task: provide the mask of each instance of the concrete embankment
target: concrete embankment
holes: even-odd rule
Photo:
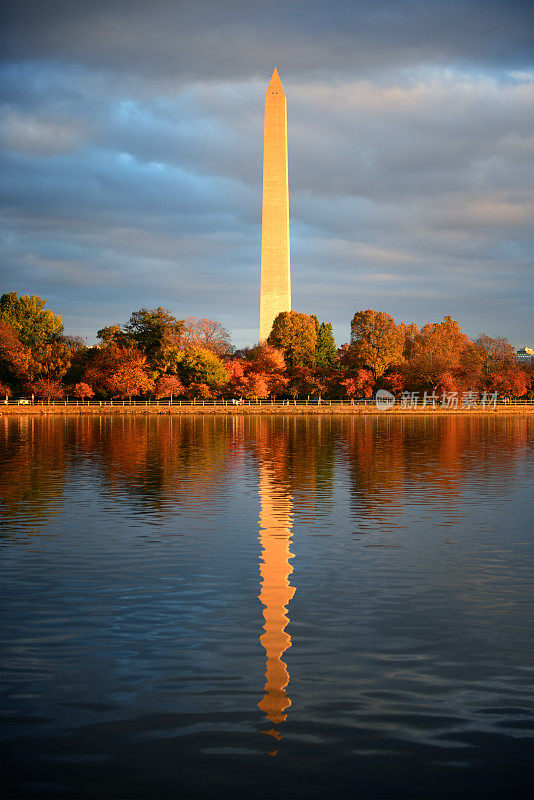
[[[377,409],[374,405],[307,405],[272,405],[267,403],[260,405],[255,404],[247,405],[210,406],[194,405],[183,406],[173,405],[139,405],[135,406],[125,405],[62,405],[56,404],[46,405],[20,406],[16,405],[0,406],[0,416],[27,415],[35,416],[72,414],[77,415],[177,415],[183,416],[202,415],[355,415],[420,415],[444,416],[471,415],[527,415],[534,414],[534,405],[500,405],[495,408],[461,408],[457,409],[427,408],[404,409],[399,406],[386,410]]]

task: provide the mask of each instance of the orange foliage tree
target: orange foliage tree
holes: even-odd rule
[[[430,323],[424,326],[414,338],[410,356],[403,370],[412,386],[424,386],[437,389],[441,376],[445,373],[453,374],[462,367],[462,359],[468,357],[472,353],[473,345],[467,336],[461,332],[459,324],[450,315],[444,317],[443,323]]]
[[[154,387],[154,383],[149,374],[149,369],[146,356],[134,347],[122,347],[112,344],[96,350],[85,372],[85,382],[102,392],[114,398],[131,398],[132,396],[150,393]]]
[[[351,323],[351,344],[348,352],[349,358],[353,365],[371,371],[375,379],[381,376],[389,367],[402,364],[405,335],[403,326],[396,325],[393,318],[384,312],[378,312],[371,309],[355,313]]]
[[[91,386],[84,382],[77,382],[73,388],[73,394],[74,396],[82,399],[94,397],[94,392]]]
[[[19,382],[28,378],[28,369],[31,359],[31,351],[29,347],[21,343],[13,326],[8,323],[0,321],[0,380],[8,386]]]
[[[252,372],[247,376],[242,396],[252,399],[263,399],[269,396],[268,376],[259,372]]]
[[[30,384],[31,391],[38,397],[42,399],[46,399],[49,403],[51,399],[59,399],[64,397],[64,387],[60,381],[48,378],[40,378]]]

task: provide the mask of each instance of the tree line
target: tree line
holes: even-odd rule
[[[259,399],[271,397],[354,398],[371,397],[378,388],[385,388],[398,397],[404,390],[433,392],[492,391],[506,397],[533,396],[534,368],[518,364],[513,346],[504,338],[482,334],[473,341],[461,331],[458,322],[448,315],[440,323],[429,323],[420,328],[413,324],[396,323],[389,314],[369,309],[356,312],[352,320],[350,341],[337,348],[330,323],[320,322],[316,316],[292,311],[277,315],[267,342],[235,351],[226,328],[211,319],[178,319],[163,307],[135,310],[126,323],[108,325],[97,332],[99,344],[88,347],[82,338],[64,335],[62,317],[45,308],[44,298],[11,292],[0,296],[0,395],[10,396],[33,395],[41,399],[82,398],[182,397],[208,399],[217,397]]]

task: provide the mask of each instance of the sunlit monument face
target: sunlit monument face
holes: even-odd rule
[[[276,67],[266,93],[265,104],[263,180],[261,275],[259,342],[265,341],[270,333],[274,319],[281,311],[291,311],[288,178],[287,133],[286,99]]]

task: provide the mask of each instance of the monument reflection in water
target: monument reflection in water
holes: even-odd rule
[[[262,459],[260,466],[259,484],[260,504],[260,540],[262,548],[260,568],[261,588],[259,599],[264,607],[264,632],[259,639],[266,652],[266,680],[263,699],[257,704],[275,726],[284,722],[288,716],[283,712],[292,705],[286,690],[289,681],[289,674],[282,655],[291,645],[291,636],[285,631],[289,620],[287,615],[288,605],[296,590],[290,583],[289,577],[293,570],[289,560],[294,556],[290,551],[292,500],[277,483],[274,466]],[[266,731],[278,739],[283,738],[277,730]]]

